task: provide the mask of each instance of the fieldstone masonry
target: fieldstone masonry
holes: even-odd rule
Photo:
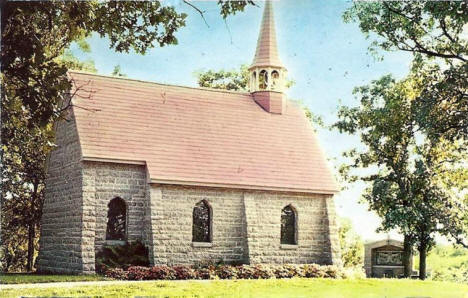
[[[333,199],[330,195],[215,188],[198,186],[157,185],[148,183],[145,165],[122,164],[106,162],[84,161],[81,156],[75,121],[72,116],[70,122],[62,121],[57,128],[57,149],[50,155],[48,163],[48,177],[46,183],[46,197],[43,214],[38,269],[44,272],[73,273],[95,273],[95,255],[105,244],[108,204],[115,197],[121,197],[127,204],[127,227],[126,232],[128,241],[141,240],[149,247],[151,264],[186,265],[207,262],[244,263],[306,263],[339,264],[339,247]],[[206,200],[212,209],[212,243],[192,243],[192,208],[201,200]],[[290,204],[297,211],[298,245],[280,245],[281,209]]]
[[[38,269],[44,271],[67,273],[74,273],[91,272],[91,269],[85,270],[83,257],[87,248],[85,243],[83,215],[84,211],[83,204],[83,165],[80,161],[81,154],[75,120],[71,114],[69,121],[61,121],[58,125],[56,131],[56,141],[58,146],[49,157],[47,165],[48,176],[46,181],[45,200],[41,225],[40,254],[37,261]]]

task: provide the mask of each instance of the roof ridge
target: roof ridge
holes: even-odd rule
[[[75,73],[93,76],[105,78],[110,79],[122,80],[127,81],[132,81],[137,82],[157,85],[183,88],[214,92],[221,93],[237,94],[242,95],[246,95],[250,96],[252,94],[247,91],[237,91],[231,90],[219,89],[204,87],[195,87],[165,83],[161,83],[153,81],[149,81],[138,79],[123,77],[99,74],[76,70],[68,70],[69,73]]]

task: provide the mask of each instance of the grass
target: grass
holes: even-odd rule
[[[299,279],[295,278],[290,280],[235,280],[213,281],[158,281],[146,283],[130,283],[115,285],[87,286],[55,288],[38,288],[2,289],[1,297],[36,296],[64,296],[71,297],[75,296],[98,297],[133,297],[137,296],[170,297],[258,297],[331,297],[342,298],[393,297],[439,297],[448,298],[453,297],[468,298],[468,285],[442,282],[410,280],[373,279],[351,280],[316,279]]]
[[[458,266],[463,263],[468,263],[468,249],[460,248],[456,248],[452,246],[444,245],[438,245],[428,254],[426,262],[427,263],[428,271],[441,270],[450,268]],[[419,260],[417,257],[415,264],[419,268]]]
[[[62,282],[85,281],[93,281],[110,280],[110,279],[102,276],[96,275],[47,275],[35,274],[13,273],[9,273],[5,274],[0,274],[0,284],[9,284],[32,283],[39,283]]]

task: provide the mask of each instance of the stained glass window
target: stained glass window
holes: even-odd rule
[[[211,242],[211,219],[210,208],[206,201],[201,201],[196,204],[193,210],[193,217],[192,242]]]
[[[113,198],[108,205],[108,216],[106,235],[106,240],[125,240],[126,228],[126,215],[127,211],[125,202],[120,198]]]
[[[294,209],[290,206],[286,206],[286,207],[282,209],[281,218],[281,244],[297,244],[296,237],[296,215]]]

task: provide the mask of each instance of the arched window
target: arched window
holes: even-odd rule
[[[281,244],[290,244],[294,245],[297,244],[297,239],[296,234],[297,236],[296,226],[297,228],[296,221],[296,213],[294,209],[289,205],[282,209],[281,218]]]
[[[263,90],[267,89],[268,83],[268,72],[266,70],[262,70],[259,74],[259,87],[262,91]]]
[[[108,205],[108,216],[106,235],[106,240],[125,240],[126,236],[126,216],[127,212],[126,208],[126,204],[123,199],[119,198],[113,198]]]
[[[192,242],[211,242],[211,211],[210,207],[207,202],[203,200],[196,204],[193,210],[193,217]]]
[[[271,76],[272,80],[272,88],[273,90],[277,90],[279,86],[279,72],[277,71],[273,71]]]
[[[257,85],[256,78],[257,80],[256,76],[256,73],[255,70],[252,74],[251,85],[251,90],[257,91],[256,90],[257,88],[256,83]]]

